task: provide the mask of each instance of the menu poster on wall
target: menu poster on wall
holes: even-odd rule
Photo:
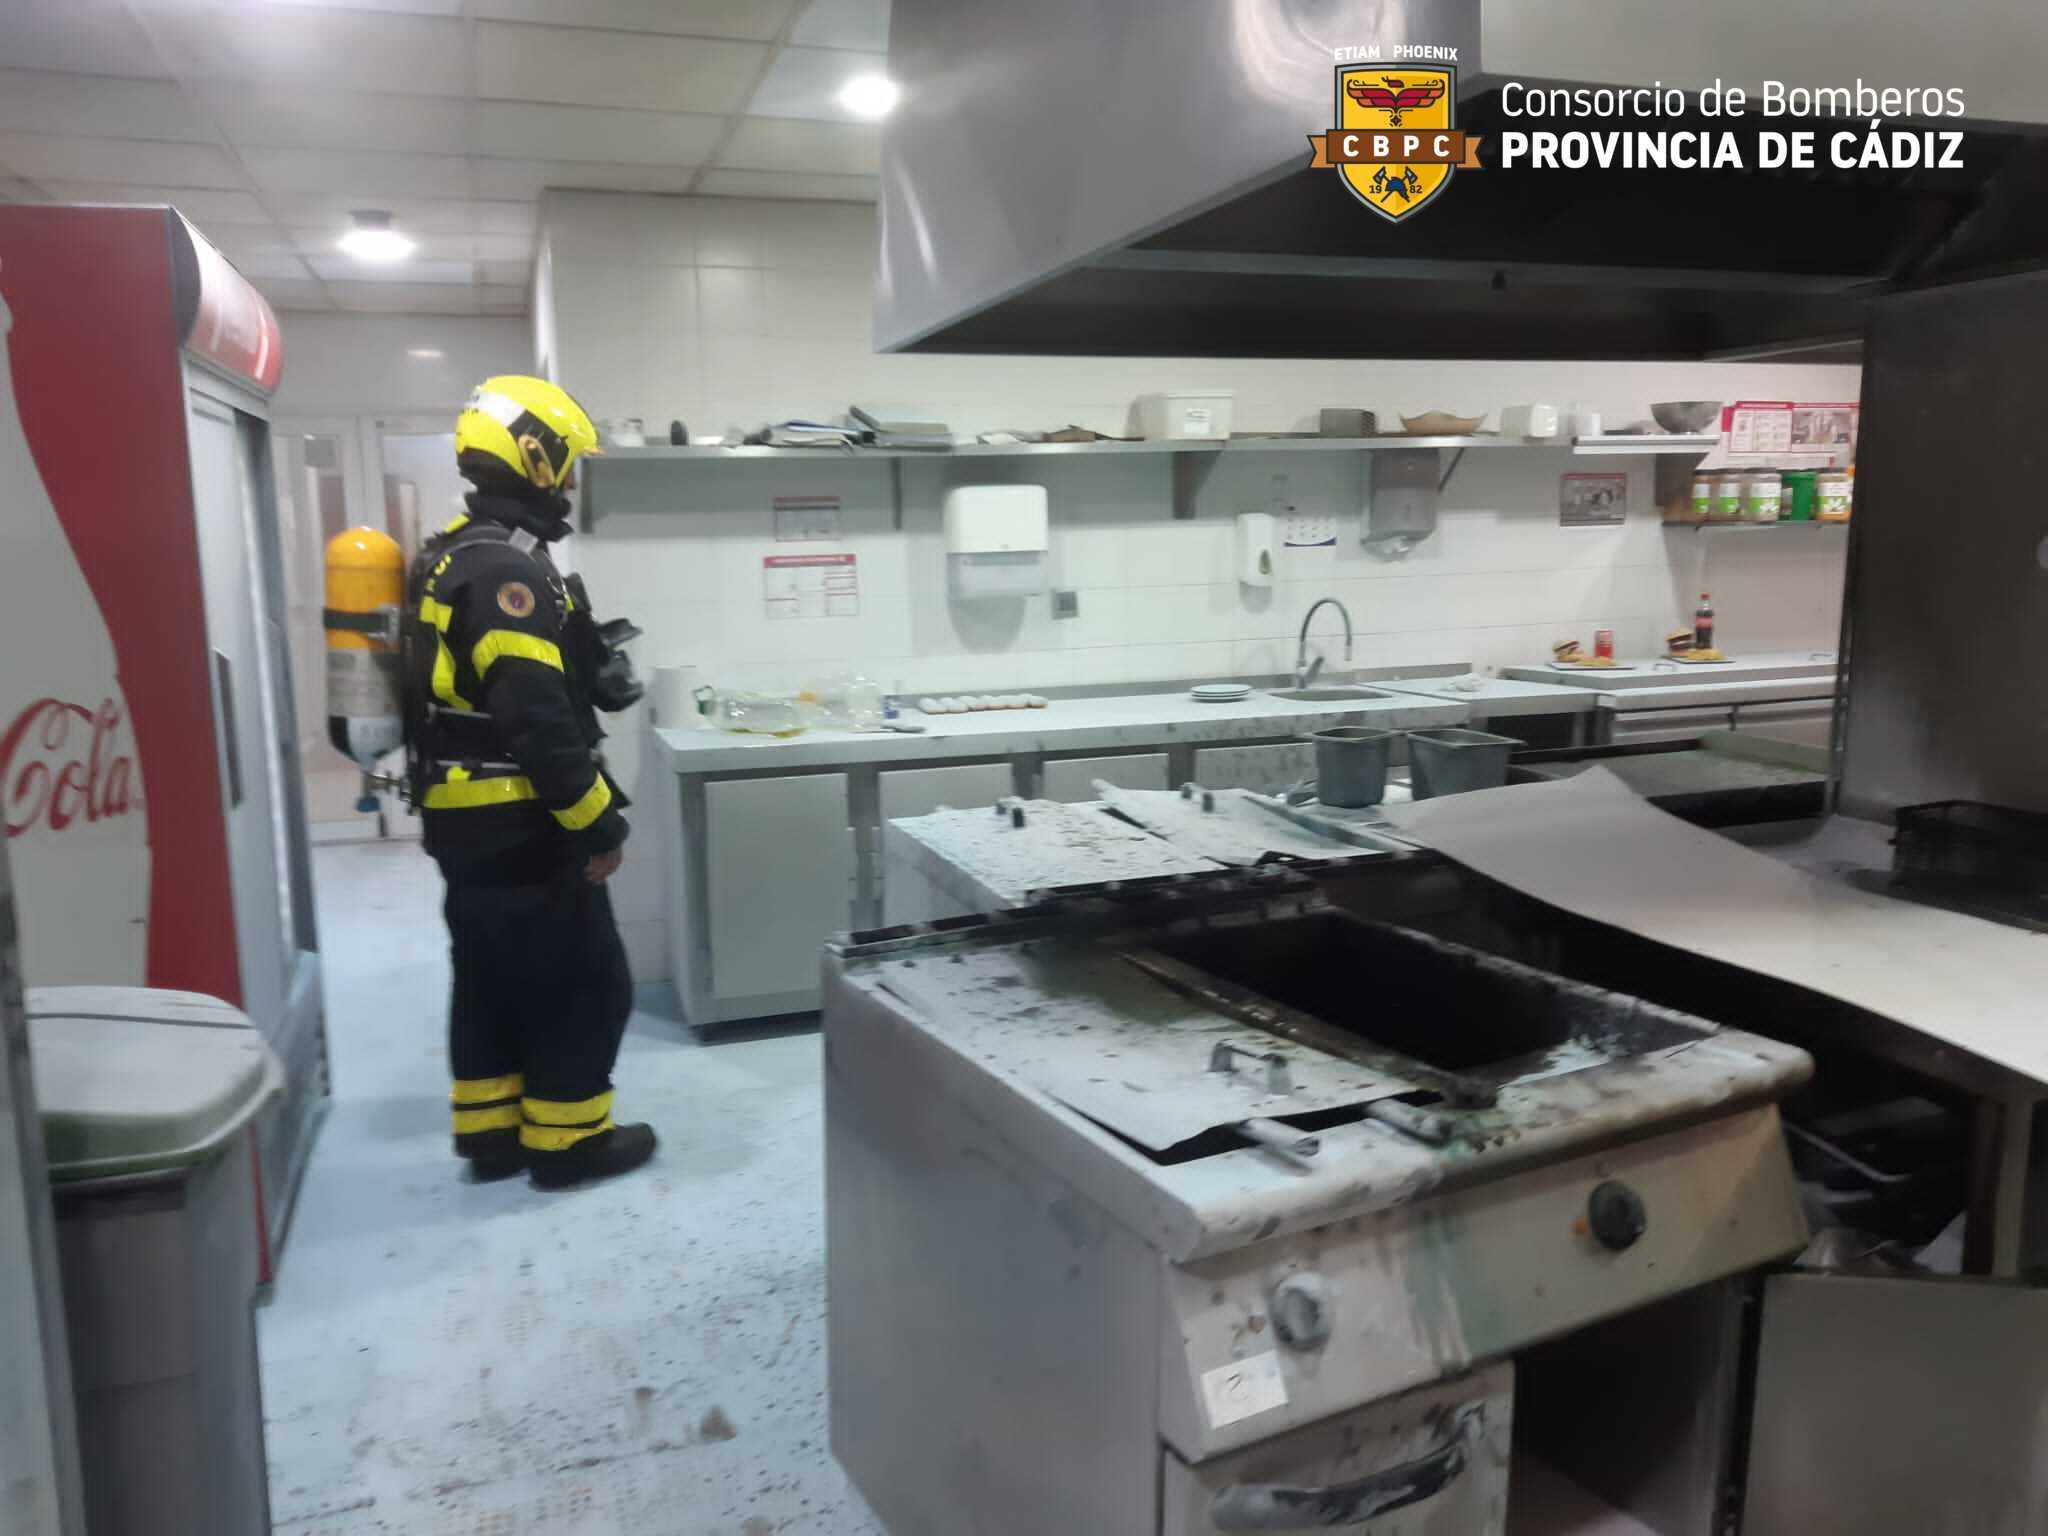
[[[1619,525],[1626,521],[1628,480],[1626,473],[1606,472],[1564,473],[1560,479],[1559,524],[1566,527]]]
[[[836,542],[840,536],[841,498],[837,495],[777,495],[773,499],[774,537],[777,542]]]
[[[1723,408],[1721,424],[1723,444],[1704,466],[1749,465],[1802,469],[1845,468],[1853,461],[1860,407],[1854,402],[1805,403],[1743,400]]]
[[[786,619],[859,616],[857,556],[849,554],[778,555],[763,557],[764,592],[766,616],[771,619]]]

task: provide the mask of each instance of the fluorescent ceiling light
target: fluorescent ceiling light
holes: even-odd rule
[[[415,241],[391,227],[391,214],[376,210],[360,210],[353,213],[354,227],[337,242],[339,249],[359,260],[382,264],[400,262],[411,255],[417,247]]]
[[[863,74],[848,80],[837,95],[841,106],[858,117],[869,119],[879,119],[885,116],[896,106],[900,96],[900,88],[886,76],[875,74]]]
[[[407,349],[407,355],[411,358],[422,360],[441,360],[444,356],[444,352],[441,348],[427,347],[413,347]]]

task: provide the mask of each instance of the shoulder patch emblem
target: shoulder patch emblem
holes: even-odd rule
[[[502,584],[497,590],[496,601],[502,611],[513,618],[523,619],[531,615],[535,608],[535,598],[531,589],[523,582],[513,581]]]

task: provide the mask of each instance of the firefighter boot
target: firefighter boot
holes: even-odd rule
[[[468,1163],[472,1182],[480,1183],[493,1182],[514,1176],[527,1168],[527,1155],[520,1143],[518,1129],[507,1128],[456,1136],[456,1153]]]
[[[628,1172],[647,1162],[656,1150],[657,1138],[650,1125],[642,1123],[615,1125],[557,1151],[526,1151],[532,1185],[542,1189],[562,1189]]]

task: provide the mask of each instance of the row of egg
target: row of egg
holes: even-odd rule
[[[945,696],[929,696],[919,699],[919,707],[924,713],[934,715],[1005,709],[1042,708],[1047,707],[1048,701],[1044,696],[1032,694],[1002,694],[997,695]]]

